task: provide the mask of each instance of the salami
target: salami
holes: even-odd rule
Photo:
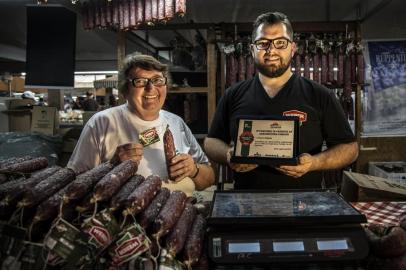
[[[253,56],[249,54],[246,58],[246,79],[249,79],[253,77],[255,73],[255,68],[254,61],[252,57]]]
[[[186,266],[190,269],[193,265],[197,263],[201,255],[204,241],[205,226],[206,222],[202,215],[197,215],[194,220],[190,233],[186,241],[184,250],[183,255],[183,261]]]
[[[40,182],[33,188],[28,191],[21,202],[19,202],[19,206],[24,207],[31,207],[38,204],[47,198],[51,196],[57,191],[72,181],[75,177],[74,171],[68,168],[62,168],[44,180]]]
[[[149,205],[144,211],[140,213],[138,220],[138,222],[144,229],[148,227],[153,222],[170,195],[170,190],[164,187],[160,189],[158,193]]]
[[[171,0],[164,0],[165,4],[164,13],[165,11],[165,19],[167,20],[174,17],[174,8],[173,1]]]
[[[160,239],[160,237],[167,234],[172,228],[178,220],[185,206],[186,195],[181,191],[173,191],[155,220],[154,221],[152,229],[153,237],[156,239]]]
[[[396,257],[406,253],[406,231],[401,228],[402,227],[396,226],[382,229],[383,225],[370,224],[367,230],[366,228],[365,230],[370,243],[371,251],[377,256],[385,258]]]
[[[186,0],[175,0],[175,13],[178,15],[182,17],[186,12]]]
[[[327,80],[329,83],[333,83],[334,81],[334,56],[332,51],[331,48],[330,49],[327,55],[328,61],[328,76]]]
[[[69,201],[76,201],[82,199],[85,195],[91,191],[95,184],[111,170],[112,170],[114,166],[110,162],[106,162],[99,165],[94,168],[79,175],[75,179],[68,188],[64,196],[65,204]]]
[[[158,20],[161,21],[165,21],[165,0],[157,0],[158,2]]]
[[[145,0],[145,13],[144,22],[148,24],[152,24],[152,0]]]
[[[316,82],[320,83],[320,75],[319,71],[320,65],[320,58],[318,53],[316,53],[313,57],[313,80]]]
[[[245,57],[241,54],[238,58],[238,81],[242,81],[245,80],[246,70],[246,64]]]
[[[16,163],[9,164],[4,166],[0,169],[0,173],[30,173],[47,167],[48,166],[48,162],[47,158],[43,157],[37,157],[39,158],[35,158]]]
[[[170,175],[170,170],[171,162],[173,158],[176,154],[176,150],[172,133],[169,128],[169,126],[168,124],[164,133],[163,138],[164,150],[166,163],[168,175],[168,177],[170,180],[174,180]]]
[[[340,52],[338,56],[338,64],[337,81],[337,85],[341,87],[343,86],[344,80],[344,54],[343,54],[340,49]]]
[[[136,0],[129,0],[129,12],[130,16],[129,23],[129,27],[133,28],[137,26],[137,11]]]
[[[113,197],[110,203],[110,207],[114,210],[116,210],[120,209],[124,206],[124,202],[127,200],[128,196],[146,179],[141,175],[136,174],[138,175],[133,176],[130,180],[123,185],[119,191]]]
[[[5,198],[6,201],[12,201],[20,199],[23,194],[27,192],[32,188],[43,180],[55,173],[61,168],[58,166],[54,166],[47,168],[32,174],[30,178],[25,179],[18,181],[8,182],[0,186],[0,198]]]
[[[327,55],[324,52],[321,57],[321,82],[322,84],[326,84],[327,83],[328,65]]]
[[[144,1],[142,0],[138,0],[136,4],[137,6],[137,25],[138,25],[144,22],[144,7],[143,5]]]
[[[308,54],[306,54],[304,58],[304,77],[309,78],[310,78],[310,58]]]
[[[229,55],[228,53],[226,60],[227,62],[226,79],[227,86],[230,86],[236,83],[237,81],[238,66],[237,61],[235,57],[234,53],[230,53]]]
[[[295,73],[299,76],[301,76],[301,55],[298,53],[296,53],[295,60]]]
[[[358,52],[356,56],[357,60],[357,82],[360,84],[364,84],[365,80],[365,71],[364,60],[362,52]]]
[[[58,212],[63,196],[67,190],[67,188],[73,183],[71,183],[66,186],[50,197],[38,205],[36,212],[33,219],[33,223],[34,223],[55,218],[58,214]]]
[[[191,203],[187,203],[179,219],[174,226],[169,234],[166,239],[166,247],[169,253],[174,257],[183,249],[186,239],[187,235],[189,235],[189,232],[193,223],[193,221],[196,215],[196,209]]]
[[[95,185],[94,190],[94,201],[106,201],[110,199],[116,192],[118,192],[122,185],[136,173],[138,167],[137,163],[132,160],[126,160],[121,163],[112,170],[106,175]]]
[[[152,175],[147,177],[145,181],[140,184],[128,197],[124,204],[126,208],[123,213],[123,215],[135,215],[139,213],[145,209],[151,202],[161,188],[162,183],[161,179],[157,176]]]

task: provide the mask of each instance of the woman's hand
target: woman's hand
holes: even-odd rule
[[[129,143],[118,146],[112,159],[112,163],[118,163],[130,159],[134,161],[139,165],[140,162],[142,158],[143,152],[143,146],[139,143]]]
[[[197,167],[191,155],[185,154],[178,154],[171,160],[170,171],[170,177],[175,180],[173,181],[177,182],[181,180],[186,177],[190,177],[191,178],[196,175],[197,171]]]

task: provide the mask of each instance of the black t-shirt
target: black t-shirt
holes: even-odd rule
[[[258,75],[251,79],[239,83],[229,88],[218,104],[208,137],[217,138],[229,144],[236,137],[237,127],[236,118],[241,115],[247,115],[300,116],[300,140],[299,153],[315,154],[321,152],[324,140],[329,147],[342,143],[347,143],[355,141],[354,135],[350,127],[342,109],[334,93],[325,87],[310,80],[293,74],[286,84],[273,98],[269,97],[259,80]],[[280,173],[270,166],[261,166],[247,173],[234,173],[235,189],[292,189],[321,188],[322,172],[310,172],[299,178],[293,178]]]
[[[86,99],[83,103],[83,110],[86,111],[97,111],[98,109],[98,104],[96,100],[89,98],[91,99]]]

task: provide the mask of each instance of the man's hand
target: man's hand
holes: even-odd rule
[[[227,162],[232,170],[236,171],[237,172],[241,172],[241,173],[250,171],[258,167],[258,165],[256,164],[247,164],[235,163],[231,163],[231,158],[233,151],[233,147],[230,147],[228,151],[227,152]]]
[[[298,178],[302,176],[311,170],[314,161],[314,157],[313,157],[309,154],[306,153],[299,156],[299,164],[294,166],[283,165],[283,166],[276,167],[277,170],[289,176],[296,178]]]
[[[121,162],[130,159],[134,161],[139,165],[140,162],[142,158],[143,152],[143,146],[139,143],[129,143],[118,146],[112,159],[112,162],[115,163]]]
[[[185,177],[189,177],[192,178],[197,172],[197,168],[192,156],[191,156],[187,154],[179,154],[172,158],[170,168],[170,178],[175,179],[174,181],[177,182],[185,178]]]

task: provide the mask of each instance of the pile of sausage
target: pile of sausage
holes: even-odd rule
[[[82,8],[83,25],[84,29],[89,30],[97,28],[111,28],[123,30],[134,29],[143,24],[151,25],[160,22],[165,22],[171,19],[176,15],[183,16],[186,11],[186,0],[116,0],[112,1],[100,0],[84,1]]]
[[[400,226],[387,226],[376,224],[370,224],[365,229],[370,245],[371,255],[368,259],[368,265],[367,269],[374,270],[402,270],[406,269],[406,214],[400,221]]]
[[[162,186],[162,180],[157,176],[152,175],[146,178],[137,174],[137,164],[130,160],[115,164],[108,162],[102,164],[86,172],[76,175],[72,170],[55,166],[49,167],[43,162],[45,158],[28,159],[30,166],[27,165],[27,160],[15,159],[0,161],[0,172],[8,176],[17,173],[24,173],[26,176],[11,178],[0,185],[0,222],[29,228],[27,238],[38,243],[46,243],[50,230],[55,229],[55,223],[61,220],[68,222],[83,233],[91,235],[92,229],[103,227],[98,217],[109,220],[114,219],[114,224],[121,224],[121,230],[135,225],[139,227],[150,244],[146,245],[148,249],[143,253],[143,257],[149,257],[153,261],[164,253],[164,261],[179,264],[182,268],[186,269],[207,269],[207,260],[203,250],[203,242],[205,230],[205,216],[192,197],[188,197],[181,191],[170,191]],[[119,237],[123,237],[119,230],[111,230],[110,234],[102,235],[104,240],[97,242],[101,247],[94,259],[99,261],[104,261],[104,266],[114,269],[126,269],[127,265],[139,260],[133,257],[126,261],[114,257],[114,250],[110,247],[116,245]],[[24,216],[14,219],[15,213],[24,209]],[[59,260],[56,267],[62,267],[67,261]],[[6,259],[0,254],[1,261]],[[151,264],[156,268],[159,264]],[[53,251],[43,248],[47,251]]]

